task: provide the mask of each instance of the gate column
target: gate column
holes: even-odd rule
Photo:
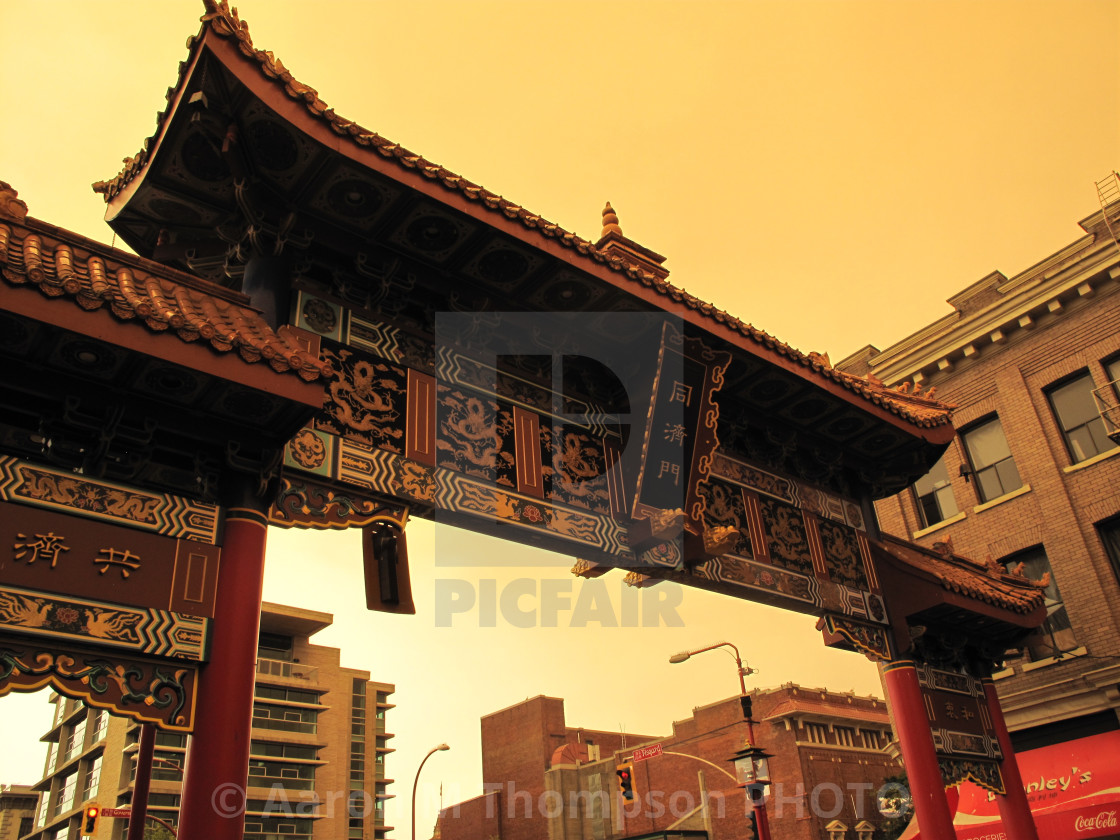
[[[952,840],[956,836],[926,711],[914,662],[908,659],[899,659],[886,664],[883,668],[884,681],[918,822],[922,837],[931,840]]]
[[[1016,758],[994,683],[990,678],[983,680],[987,705],[1003,756],[1001,770],[1006,794],[997,794],[996,799],[1004,829],[1008,837],[1013,837],[1017,840],[1039,840],[1029,802],[1026,796]]]
[[[265,504],[250,492],[243,492],[240,506],[227,506],[209,662],[199,675],[196,724],[187,754],[178,836],[182,840],[240,840],[243,834],[245,801],[262,592],[267,524]]]

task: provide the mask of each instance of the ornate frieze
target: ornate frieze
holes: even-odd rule
[[[200,661],[205,661],[210,619],[154,608],[133,607],[0,585],[0,628],[10,632],[71,642],[94,643],[105,648],[116,648],[146,655]]]
[[[152,492],[35,464],[6,456],[0,456],[0,500],[61,511],[78,516],[135,528],[166,536],[216,544],[218,537],[218,506],[169,494]]]
[[[197,687],[197,668],[196,664],[152,661],[140,657],[113,654],[39,641],[29,641],[0,633],[0,697],[12,691],[35,691],[48,686],[60,693],[138,721],[156,723],[160,728],[188,732],[194,728],[194,709]]]
[[[298,477],[287,477],[282,480],[278,496],[270,511],[269,523],[282,527],[298,527],[318,529],[344,529],[352,527],[364,527],[380,522],[392,523],[403,529],[409,513],[406,506],[368,498],[356,491],[349,493]]]

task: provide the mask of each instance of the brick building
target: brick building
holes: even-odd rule
[[[39,797],[38,793],[31,787],[22,785],[2,785],[0,789],[0,840],[15,840],[27,834],[32,830]]]
[[[312,644],[309,637],[333,623],[331,614],[267,603],[262,605],[244,838],[256,840],[280,836],[318,840],[381,840],[393,827],[385,825],[383,807],[392,779],[385,775],[385,758],[391,750],[385,720],[393,685],[370,681],[370,672],[340,666],[340,649]],[[92,800],[104,807],[126,807],[130,804],[140,728],[136,723],[52,694],[56,710],[51,729],[42,738],[49,744],[43,779],[33,789],[42,793],[30,836],[34,840],[73,840],[78,837],[80,808]],[[158,731],[149,798],[149,814],[176,825],[187,735],[169,731]],[[95,840],[122,840],[127,832],[127,819],[100,819]]]
[[[483,795],[442,810],[435,833],[442,840],[603,840],[675,832],[698,832],[715,840],[737,840],[750,835],[750,819],[745,793],[735,782],[731,757],[747,743],[747,730],[738,696],[694,709],[693,717],[673,723],[673,734],[663,738],[567,727],[561,699],[539,696],[482,718]],[[792,840],[868,840],[880,820],[873,797],[885,778],[900,768],[884,750],[891,738],[885,703],[878,699],[789,685],[752,693],[757,744],[775,756],[771,760],[772,791],[768,806],[772,836]],[[633,762],[635,803],[622,808],[615,768],[642,747],[658,754]]]
[[[1085,235],[1012,278],[996,271],[948,299],[954,311],[883,351],[869,345],[837,366],[908,391],[936,392],[938,398],[958,406],[953,416],[958,435],[935,468],[906,491],[876,503],[882,530],[930,547],[949,542],[954,552],[982,561],[992,560],[1031,579],[1047,581],[1049,615],[1045,627],[1031,638],[1023,655],[1008,655],[1004,669],[993,676],[1017,750],[1041,747],[1118,729],[1120,671],[1120,582],[1120,448],[1110,437],[1099,407],[1116,404],[1120,362],[1120,246],[1113,237],[1120,206],[1112,203],[1108,220],[1101,211],[1079,222]]]

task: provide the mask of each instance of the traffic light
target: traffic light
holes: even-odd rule
[[[633,765],[630,761],[616,766],[616,771],[619,790],[624,800],[628,803],[635,799],[635,794],[633,788]]]
[[[88,804],[83,808],[80,836],[90,836],[95,833],[101,810],[99,805],[95,804]]]

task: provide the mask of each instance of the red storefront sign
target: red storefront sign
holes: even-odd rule
[[[1120,731],[1105,733],[1017,754],[1017,760],[1040,840],[1080,840],[1120,838]],[[1013,840],[1002,827],[995,795],[967,781],[959,787],[960,794],[954,818],[957,840]],[[899,840],[917,840],[921,837],[915,820]]]
[[[655,757],[662,755],[662,744],[658,743],[650,746],[635,750],[633,754],[633,761],[640,761]]]

